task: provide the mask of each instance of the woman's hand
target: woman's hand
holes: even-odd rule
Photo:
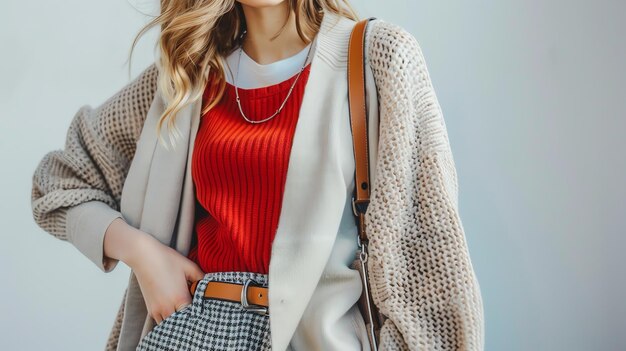
[[[152,236],[147,235],[138,249],[135,256],[131,261],[131,267],[135,273],[147,306],[148,312],[158,324],[163,320],[176,311],[191,303],[192,299],[188,286],[192,282],[203,278],[204,273],[196,263],[185,257],[174,249],[163,244]]]
[[[197,264],[169,246],[163,244],[151,235],[135,228],[118,218],[109,227],[105,236],[105,251],[107,247],[107,240],[112,252],[117,252],[119,258],[125,262],[134,272],[145,300],[148,312],[158,324],[173,313],[191,303],[192,299],[188,287],[191,282],[204,278],[204,273]]]

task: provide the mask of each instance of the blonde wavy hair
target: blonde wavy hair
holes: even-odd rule
[[[167,122],[168,134],[171,142],[182,135],[174,123],[178,111],[202,98],[207,84],[211,84],[210,90],[210,98],[205,101],[201,114],[203,115],[216,105],[224,94],[226,85],[222,58],[226,56],[239,46],[242,32],[246,29],[245,18],[241,4],[235,0],[160,0],[160,14],[145,25],[134,38],[129,55],[129,62],[138,39],[154,26],[160,25],[161,32],[157,43],[160,55],[156,63],[159,68],[158,85],[165,99],[166,107],[158,122],[156,131],[159,140],[165,148],[169,149],[161,137],[161,126]],[[310,43],[313,38],[308,34],[318,32],[324,13],[331,12],[358,21],[358,15],[347,0],[286,0],[289,5],[289,16],[294,15],[298,35],[305,43]],[[281,33],[283,27],[274,38]]]

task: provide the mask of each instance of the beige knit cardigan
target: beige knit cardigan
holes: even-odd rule
[[[366,60],[374,75],[379,102],[380,120],[378,157],[366,219],[370,242],[369,266],[374,301],[388,318],[382,329],[381,350],[482,350],[484,346],[484,326],[483,307],[479,285],[472,266],[458,208],[457,175],[444,120],[421,50],[415,38],[405,29],[378,18],[371,22],[366,37],[367,54]],[[49,152],[41,160],[32,177],[32,211],[34,220],[43,230],[60,239],[69,241],[90,258],[104,257],[97,265],[105,272],[110,271],[115,263],[85,244],[85,236],[97,234],[90,233],[68,236],[67,212],[70,207],[90,201],[106,205],[113,215],[107,221],[113,220],[119,207],[122,190],[148,110],[155,95],[158,70],[156,64],[152,64],[137,77],[98,107],[82,106],[70,124],[64,149]],[[123,313],[123,304],[119,310],[108,341],[107,350],[116,350]]]

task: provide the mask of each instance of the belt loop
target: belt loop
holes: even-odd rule
[[[205,277],[200,281],[199,282],[197,288],[196,286],[196,290],[201,289],[195,293],[198,294],[199,303],[200,307],[200,313],[203,314],[205,313],[204,309],[205,305],[204,300],[204,294],[211,280],[207,279],[205,274]]]

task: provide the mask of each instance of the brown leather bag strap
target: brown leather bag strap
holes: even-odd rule
[[[370,190],[368,137],[368,131],[365,80],[365,37],[366,27],[369,21],[377,17],[368,17],[356,23],[353,29],[349,40],[348,61],[348,87],[349,107],[355,159],[355,193],[352,198],[352,206],[353,212],[357,219],[360,240],[367,243],[367,235],[365,231],[364,216],[369,202]]]

